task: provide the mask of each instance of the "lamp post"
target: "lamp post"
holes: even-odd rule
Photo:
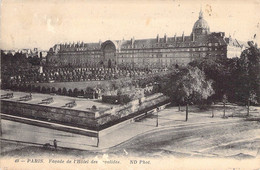
[[[249,116],[250,108],[250,104],[251,102],[256,104],[257,103],[257,99],[255,98],[257,98],[256,94],[253,90],[251,91],[250,91],[248,100],[247,103],[248,101],[247,106],[247,116]]]
[[[97,147],[99,147],[99,131],[97,134]]]
[[[223,101],[224,109],[223,118],[225,118],[225,110],[227,99],[227,97],[225,93],[223,96]]]
[[[188,102],[186,105],[186,120],[184,121],[188,121]]]
[[[159,123],[158,115],[159,116],[158,114],[159,110],[158,106],[156,109],[157,111],[157,116],[156,123],[156,127],[158,127]]]

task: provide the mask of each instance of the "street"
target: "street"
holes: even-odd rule
[[[128,156],[159,157],[163,156],[190,157],[227,157],[250,158],[259,157],[260,136],[260,126],[259,121],[249,121],[238,117],[230,117],[226,119],[221,118],[222,113],[221,109],[215,111],[215,117],[211,117],[210,111],[197,112],[196,109],[191,110],[188,122],[185,121],[185,111],[177,111],[177,107],[171,107],[159,112],[158,118],[159,126],[156,128],[156,123],[157,115],[155,114],[136,122],[131,123],[100,138],[100,146],[96,147],[96,139],[83,136],[41,127],[33,128],[28,125],[13,123],[6,123],[6,120],[2,121],[2,127],[9,130],[3,132],[2,139],[11,139],[13,140],[24,139],[23,134],[26,130],[32,137],[32,141],[40,145],[33,145],[13,143],[9,145],[7,141],[2,140],[2,151],[3,155],[25,155],[30,154],[32,150],[38,150],[41,152],[33,152],[33,154],[62,155],[66,152],[66,155],[81,155],[84,157],[96,155],[100,155],[106,153],[112,156]],[[42,148],[42,145],[49,141],[51,145],[53,139],[58,139],[58,152]],[[233,111],[241,110],[241,108],[228,108],[226,114],[231,116]],[[20,131],[15,130],[14,126],[18,126]],[[259,114],[258,109],[254,116]]]

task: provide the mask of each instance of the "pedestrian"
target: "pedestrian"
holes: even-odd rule
[[[55,138],[53,142],[55,150],[57,150],[57,140]]]

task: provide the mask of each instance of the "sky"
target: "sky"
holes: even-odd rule
[[[91,0],[76,0],[72,1],[68,0],[1,0],[0,22],[0,49],[7,49],[38,48],[46,51],[57,43],[74,42],[100,42],[98,41],[129,39],[135,36],[135,39],[150,38],[155,38],[158,33],[161,38],[165,33],[169,37],[174,36],[175,32],[180,37],[184,31],[184,35],[190,35],[194,24],[198,18],[200,9],[204,12],[204,19],[208,22],[211,32],[225,32],[226,36],[230,35],[235,38],[242,41],[251,40],[256,33],[256,40],[260,45],[260,0],[250,0],[246,1],[238,0],[232,0],[228,1],[220,0],[181,0],[153,0],[149,1],[143,0],[106,0],[95,1]]]

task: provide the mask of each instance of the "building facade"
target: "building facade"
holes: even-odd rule
[[[108,40],[104,42],[92,43],[73,43],[57,44],[49,50],[47,57],[47,63],[58,66],[64,66],[68,65],[80,67],[105,67],[112,68],[118,66],[123,66],[132,68],[136,67],[163,68],[178,64],[179,65],[184,65],[196,59],[208,57],[213,59],[220,58],[226,58],[239,57],[244,47],[242,43],[237,40],[230,37],[225,37],[225,32],[210,32],[210,28],[206,20],[204,19],[202,11],[200,11],[198,20],[194,24],[191,34],[186,37],[183,32],[182,36],[178,36],[168,37],[165,33],[164,37],[159,37],[158,34],[156,38],[150,39],[140,39],[136,40],[133,38],[130,40]]]

